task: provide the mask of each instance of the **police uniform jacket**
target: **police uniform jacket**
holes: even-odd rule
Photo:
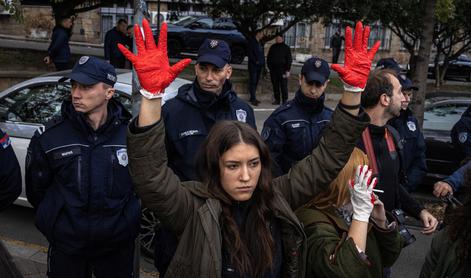
[[[403,168],[407,177],[407,183],[403,185],[409,190],[414,190],[420,185],[427,172],[426,161],[426,147],[422,131],[421,132],[417,119],[412,114],[412,110],[408,109],[406,110],[401,110],[400,116],[390,121],[390,125],[394,127],[399,133],[402,146],[402,151],[403,155],[402,160],[403,164]]]
[[[196,81],[191,84],[184,85],[180,88],[176,97],[166,102],[162,109],[163,116],[166,130],[166,144],[169,163],[169,167],[183,180],[192,180],[196,178],[195,173],[195,165],[194,160],[197,152],[200,146],[206,138],[212,126],[217,122],[223,120],[237,120],[248,124],[256,129],[255,119],[253,109],[246,103],[237,97],[232,88],[230,81],[226,82],[220,95],[216,97],[211,97],[210,93],[202,91]]]
[[[0,211],[1,211],[14,202],[21,193],[22,189],[22,183],[20,166],[17,159],[13,149],[11,145],[11,141],[8,135],[1,130],[0,131]]]
[[[65,101],[62,106],[62,116],[46,126],[46,130],[42,133],[37,132],[32,139],[28,151],[26,166],[26,191],[29,202],[36,208],[36,225],[54,247],[68,254],[77,255],[97,255],[123,247],[119,245],[133,242],[138,233],[140,217],[140,205],[132,187],[132,183],[128,170],[128,164],[126,140],[126,129],[131,116],[120,103],[111,100],[108,105],[108,117],[106,123],[97,130],[93,130],[87,122],[83,114],[76,112],[70,101]]]
[[[287,173],[294,164],[308,155],[318,144],[324,129],[330,121],[333,111],[329,108],[324,106],[325,93],[317,100],[307,98],[299,89],[294,99],[285,103],[275,110],[264,123],[264,127],[261,135],[269,147],[274,164],[273,171],[275,176],[279,176]]]
[[[471,157],[471,105],[462,115],[460,119],[453,127],[451,133],[451,137],[453,145],[458,148],[461,153],[463,153],[464,157]]]

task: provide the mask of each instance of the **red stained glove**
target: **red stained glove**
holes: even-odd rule
[[[334,64],[330,67],[337,72],[344,84],[344,88],[346,91],[357,92],[362,92],[366,85],[372,62],[376,53],[380,46],[380,41],[377,41],[372,48],[368,52],[368,42],[370,31],[370,29],[367,25],[364,29],[361,22],[356,22],[355,35],[353,39],[353,47],[352,44],[352,30],[350,27],[346,27],[345,36],[345,63],[343,67],[338,64]]]
[[[139,27],[136,23],[134,27],[134,32],[138,54],[139,55],[135,55],[124,46],[118,43],[118,47],[125,57],[132,62],[137,73],[141,87],[145,90],[141,90],[141,94],[145,97],[149,99],[162,97],[165,89],[191,61],[190,59],[184,59],[172,66],[169,65],[169,60],[167,54],[167,24],[163,22],[159,37],[158,48],[155,44],[151,29],[147,20],[143,19],[142,25],[145,37],[145,42]]]

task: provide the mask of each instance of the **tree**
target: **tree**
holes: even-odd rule
[[[315,21],[319,19],[319,15],[322,10],[327,10],[333,8],[333,1],[319,0],[277,0],[271,1],[241,0],[237,1],[231,0],[198,0],[207,5],[208,13],[213,16],[227,15],[234,19],[238,30],[247,38],[253,37],[257,33],[269,29],[280,19],[289,19],[289,22],[282,27],[278,32],[283,33],[300,21],[304,20]],[[274,38],[274,33],[265,34],[262,40],[262,44]]]

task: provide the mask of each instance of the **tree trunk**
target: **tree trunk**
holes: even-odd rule
[[[418,85],[419,91],[414,95],[413,104],[413,111],[419,122],[422,127],[424,111],[424,105],[427,82],[428,67],[435,23],[435,10],[436,0],[426,0],[424,6],[424,10],[425,14],[423,24],[423,32],[421,38],[418,54],[417,56],[416,69],[413,73],[412,80]]]

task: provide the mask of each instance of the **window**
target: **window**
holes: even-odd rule
[[[114,93],[113,99],[114,99],[121,103],[125,107],[128,112],[132,113],[132,102],[130,97],[128,94],[115,90],[115,95]]]
[[[214,29],[223,30],[233,30],[237,29],[234,23],[227,19],[222,19],[216,19],[214,23]]]
[[[462,114],[468,107],[466,104],[446,104],[444,105],[439,105],[432,107],[428,109],[424,112],[424,116],[423,129],[434,130],[446,131],[450,131],[456,122],[460,119]]]
[[[204,18],[197,21],[198,27],[198,28],[207,29],[211,29],[213,26],[213,20],[210,18]]]
[[[309,23],[305,22],[298,22],[297,24],[292,27],[283,35],[285,43],[292,48],[308,48],[310,33]]]
[[[24,88],[14,92],[0,99],[0,118],[3,120],[7,120],[15,122],[22,122],[44,124],[51,119],[55,115],[60,113],[62,103],[65,99],[70,98],[70,84],[44,84],[33,87]]]

